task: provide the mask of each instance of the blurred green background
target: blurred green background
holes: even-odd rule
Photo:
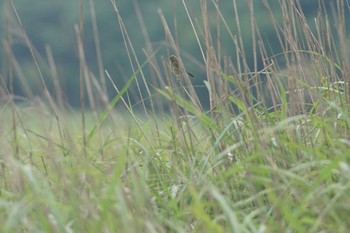
[[[79,107],[79,62],[77,50],[77,41],[73,25],[79,25],[80,0],[48,0],[44,1],[30,0],[14,0],[13,3],[20,17],[27,34],[37,52],[39,59],[39,64],[49,89],[53,88],[45,47],[50,46],[54,56],[59,79],[67,101],[74,106]],[[174,37],[178,40],[180,51],[186,64],[187,69],[198,77],[194,82],[200,87],[205,76],[205,72],[199,47],[187,16],[181,1],[171,0],[117,0],[116,4],[123,18],[125,25],[141,63],[147,60],[142,50],[146,47],[146,42],[141,29],[147,31],[154,49],[161,48],[156,57],[161,68],[161,58],[173,52],[166,42],[165,33],[160,19],[159,10],[163,13],[169,25]],[[99,78],[92,24],[91,9],[95,9],[104,68],[108,71],[116,84],[120,88],[133,74],[127,55],[118,21],[111,2],[107,0],[85,0],[83,5],[84,19],[84,46],[87,63],[92,73]],[[34,95],[42,95],[41,89],[37,72],[28,48],[20,32],[20,28],[12,11],[11,18],[12,38],[13,42],[12,51]],[[255,17],[261,34],[270,48],[269,54],[281,52],[269,14],[261,0],[255,0],[254,5]],[[5,50],[5,46],[8,35],[8,20],[9,4],[7,0],[0,1],[0,37],[2,42],[0,50],[2,83],[1,90],[5,92],[8,87],[8,57]],[[253,66],[252,38],[250,32],[250,18],[248,6],[248,1],[237,1],[241,26],[245,45],[245,53],[250,66]],[[232,1],[219,1],[221,12],[233,33],[237,32],[234,10]],[[220,32],[221,36],[222,54],[235,60],[235,49],[229,35],[221,23]],[[318,10],[318,1],[300,1],[304,12],[312,26]],[[202,15],[199,0],[188,1],[189,13],[196,24],[202,26]],[[217,16],[215,8],[211,1],[207,1],[212,35],[215,42]],[[14,90],[18,96],[26,96],[25,88],[15,72]],[[278,19],[282,16],[279,1],[268,1],[274,12],[274,17]],[[146,28],[142,29],[136,11],[139,7],[143,17],[142,22]],[[336,1],[324,1],[331,11]],[[108,90],[111,97],[115,92],[112,87]],[[258,61],[260,69],[262,66],[261,61]],[[147,78],[150,73],[145,70]],[[206,88],[198,88],[199,92]]]

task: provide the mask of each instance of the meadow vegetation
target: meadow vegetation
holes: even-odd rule
[[[270,15],[278,41],[265,41],[254,17],[254,1],[250,0],[248,12],[251,16],[251,28],[242,28],[239,20],[228,22],[220,13],[219,1],[200,1],[202,16],[200,24],[188,13],[188,18],[202,53],[201,62],[207,76],[195,78],[201,80],[208,93],[207,99],[198,96],[192,81],[187,77],[176,79],[170,71],[167,56],[176,53],[182,66],[186,66],[180,49],[163,13],[158,11],[164,28],[167,53],[159,63],[159,50],[148,47],[143,51],[148,60],[140,61],[136,55],[116,1],[110,1],[125,39],[125,47],[134,73],[124,86],[117,86],[101,62],[100,74],[94,76],[86,64],[81,24],[75,27],[80,65],[80,110],[72,109],[65,101],[55,69],[54,59],[47,58],[55,91],[48,91],[40,67],[36,67],[42,90],[41,97],[16,97],[12,86],[17,67],[11,48],[11,33],[4,45],[7,49],[8,69],[7,76],[1,76],[0,141],[0,232],[227,232],[347,232],[350,228],[350,116],[350,70],[346,15],[350,10],[348,0],[334,1],[334,14],[330,16],[321,2],[313,26],[308,23],[298,1],[280,1],[283,20],[276,20],[267,0],[261,0]],[[246,29],[251,31],[254,60],[253,68],[247,64],[242,34]],[[228,34],[235,49],[231,57],[222,56],[221,34]],[[213,32],[208,18],[207,3],[216,6],[217,23]],[[39,57],[22,28],[23,37],[35,61]],[[282,49],[280,53],[270,55],[269,43],[279,43]],[[20,22],[20,17],[11,6],[12,21]],[[114,96],[110,99],[105,85],[114,87]],[[232,14],[239,16],[235,0],[232,4]],[[329,17],[334,17],[335,23],[330,24]],[[263,68],[258,67],[258,61],[263,61]],[[136,105],[129,100],[139,98]],[[234,23],[237,31],[230,30]],[[150,77],[143,73],[147,68]],[[185,10],[187,1],[182,1]]]

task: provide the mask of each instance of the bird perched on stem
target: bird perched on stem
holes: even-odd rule
[[[193,75],[185,70],[186,69],[181,68],[178,60],[176,56],[175,55],[171,55],[170,58],[170,64],[171,72],[177,77],[181,76],[185,76],[186,74],[186,73],[192,78],[194,78],[194,75]]]

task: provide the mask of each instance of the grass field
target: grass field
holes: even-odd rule
[[[201,35],[203,59],[207,75],[202,81],[209,93],[209,109],[203,107],[190,80],[185,76],[176,81],[165,60],[155,66],[157,53],[146,51],[149,60],[137,62],[137,57],[131,54],[136,70],[124,87],[115,87],[115,97],[107,100],[102,83],[90,73],[84,62],[83,43],[77,26],[78,49],[81,62],[81,107],[78,111],[66,106],[56,81],[54,94],[43,88],[42,98],[20,98],[14,97],[10,72],[9,85],[4,85],[5,77],[1,76],[3,90],[0,115],[0,232],[228,232],[348,232],[350,228],[350,91],[349,53],[343,8],[347,1],[338,1],[336,30],[331,30],[321,6],[319,18],[315,19],[316,31],[311,30],[298,4],[282,0],[283,22],[273,21],[284,52],[267,57],[267,47],[260,35],[259,28],[252,27],[255,60],[264,60],[263,70],[250,69],[244,55],[243,43],[238,32],[231,40],[237,49],[236,63],[220,54],[220,49],[213,45],[209,34]],[[165,19],[160,13],[168,41],[170,54],[181,54],[171,34]],[[133,92],[141,101],[136,107],[128,101]],[[154,77],[145,77],[141,70],[154,68]],[[132,89],[136,83],[146,86],[146,92]],[[124,22],[113,3],[120,26]],[[209,33],[209,24],[203,16],[203,27]],[[105,71],[105,78],[113,85],[113,78]],[[126,39],[128,43],[127,30],[122,28]],[[205,14],[206,6],[203,2],[201,6]],[[132,54],[132,45],[126,48]],[[234,35],[228,28],[226,33]],[[196,26],[193,32],[197,35]]]

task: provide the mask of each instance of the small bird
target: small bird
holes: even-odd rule
[[[179,61],[178,60],[176,56],[175,55],[171,55],[170,58],[170,67],[173,74],[178,77],[180,76],[184,76],[187,73],[191,78],[195,78],[193,77],[195,76],[185,70],[181,68],[180,67]]]

